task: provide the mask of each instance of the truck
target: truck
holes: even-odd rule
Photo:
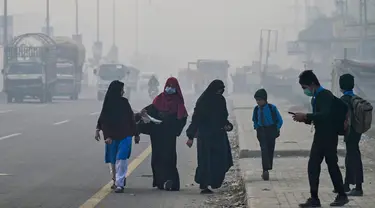
[[[101,64],[98,69],[94,69],[94,73],[97,77],[97,99],[100,101],[104,100],[104,98],[110,83],[115,80],[121,81],[125,84],[124,89],[124,96],[130,100],[131,93],[135,88],[138,83],[131,79],[138,79],[139,70],[133,67],[128,67],[123,64],[113,63],[107,63],[105,64]]]
[[[47,35],[40,33],[28,33],[15,37],[5,48],[5,53],[6,61],[2,70],[3,78],[3,90],[6,94],[8,103],[17,102],[22,102],[26,97],[39,99],[41,103],[51,102],[57,79],[57,72],[56,68],[57,58],[56,42]]]
[[[57,62],[56,66],[57,70],[57,81],[54,96],[68,96],[72,100],[77,100],[81,91],[81,84],[83,77],[83,67],[85,62],[85,58],[86,52],[85,48],[82,44],[75,41],[69,37],[58,37],[53,37],[56,43],[57,51]]]
[[[227,60],[220,60],[204,59],[200,59],[195,62],[189,62],[188,65],[189,70],[191,65],[196,65],[196,69],[197,73],[195,74],[194,85],[194,89],[195,93],[199,94],[203,92],[210,82],[216,79],[219,79],[223,81],[226,86],[227,86],[228,78],[228,70],[230,66]]]

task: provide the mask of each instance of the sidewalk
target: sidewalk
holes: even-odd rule
[[[234,110],[239,131],[240,161],[241,173],[244,179],[247,193],[248,207],[253,208],[287,208],[298,207],[299,203],[303,202],[310,196],[307,175],[307,167],[308,157],[313,135],[309,126],[302,124],[295,123],[287,112],[291,106],[284,101],[277,100],[270,98],[270,102],[277,105],[284,120],[284,125],[281,131],[281,136],[277,140],[275,153],[274,170],[270,172],[270,181],[263,181],[261,178],[261,167],[260,148],[253,129],[251,118],[255,102],[252,97],[245,95],[236,95],[232,97],[234,105]],[[352,198],[347,207],[371,208],[375,207],[375,185],[371,183],[375,178],[374,170],[375,166],[374,162],[367,158],[363,158],[365,173],[365,181],[364,185],[365,196],[358,198]],[[323,207],[328,207],[328,204],[333,201],[336,194],[332,193],[333,187],[325,164],[323,161],[320,182],[320,187],[319,194]],[[338,148],[339,156],[339,164],[344,175],[344,161],[345,149],[341,143]]]

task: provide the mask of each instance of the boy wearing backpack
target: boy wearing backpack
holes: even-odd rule
[[[254,128],[257,133],[257,137],[260,145],[262,161],[262,165],[263,171],[262,176],[263,180],[269,180],[269,170],[272,170],[276,138],[278,138],[280,134],[280,129],[283,125],[283,121],[281,116],[276,106],[268,103],[267,100],[267,93],[265,89],[260,89],[255,93],[254,97],[258,105],[254,109],[252,119],[254,123]]]
[[[338,126],[344,127],[345,115],[339,115],[338,110],[344,108],[347,113],[347,107],[344,102],[333,95],[330,91],[323,88],[318,79],[312,70],[304,70],[299,77],[299,82],[303,90],[305,95],[311,97],[311,101],[313,112],[311,113],[296,113],[292,116],[295,121],[313,125],[315,129],[308,165],[308,176],[309,180],[311,197],[306,202],[299,205],[300,208],[313,207],[322,207],[318,195],[319,181],[321,169],[321,164],[324,158],[325,159],[333,185],[338,194],[334,201],[329,205],[334,207],[343,206],[349,202],[347,195],[344,189],[342,175],[338,165],[338,158],[337,154],[338,138],[339,133]],[[343,117],[341,124],[336,119],[340,117]]]
[[[372,118],[372,110],[373,108],[370,103],[363,99],[357,96],[353,93],[354,83],[354,77],[350,74],[345,74],[340,77],[339,82],[340,88],[343,94],[341,98],[349,107],[349,115],[348,119],[349,127],[344,139],[346,146],[346,151],[345,164],[346,168],[345,179],[344,187],[349,196],[363,196],[362,184],[364,181],[363,166],[362,162],[360,149],[359,144],[362,134],[368,130],[371,126]],[[350,190],[350,185],[357,185],[354,189]]]

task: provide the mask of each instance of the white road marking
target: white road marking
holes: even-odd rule
[[[18,136],[22,134],[23,133],[13,133],[15,134],[11,134],[6,136],[0,137],[0,140],[3,140]]]
[[[90,113],[90,115],[97,115],[101,113],[99,112],[94,112]]]
[[[0,110],[0,114],[11,112],[14,110]]]
[[[58,122],[57,122],[52,125],[60,125],[66,123],[70,122],[68,121],[70,120],[66,120]]]
[[[0,172],[0,176],[11,176],[11,174],[1,173]]]

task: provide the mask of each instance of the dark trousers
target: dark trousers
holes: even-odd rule
[[[260,144],[261,153],[262,161],[262,165],[263,171],[267,171],[272,170],[273,166],[273,162],[275,146],[276,137],[275,134],[272,129],[263,128],[259,128],[258,130],[257,128],[257,137]]]
[[[345,164],[346,168],[345,185],[359,185],[363,183],[364,181],[363,165],[362,162],[360,149],[359,144],[361,138],[361,134],[352,131],[348,136],[345,141],[346,145],[346,151]]]
[[[341,195],[346,195],[344,189],[342,175],[339,168],[338,163],[337,149],[338,141],[338,137],[334,136],[330,138],[326,136],[325,138],[314,138],[310,153],[310,157],[308,163],[308,175],[310,187],[310,191],[313,198],[318,198],[318,193],[319,181],[321,169],[321,164],[324,158],[327,165],[330,177],[333,184],[335,190]]]

